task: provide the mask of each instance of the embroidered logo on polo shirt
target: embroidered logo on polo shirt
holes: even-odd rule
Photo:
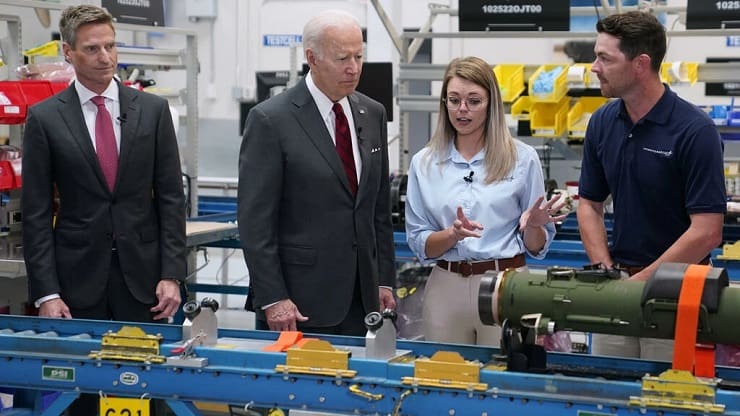
[[[659,155],[665,157],[672,157],[672,150],[668,151],[664,151],[660,150],[652,149],[644,147],[643,146],[643,150]]]

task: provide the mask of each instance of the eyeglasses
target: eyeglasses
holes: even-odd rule
[[[461,106],[464,101],[468,110],[472,112],[478,111],[484,108],[486,100],[482,98],[478,97],[471,97],[466,99],[462,99],[458,97],[448,97],[442,101],[446,104],[447,109],[453,111],[458,110]]]

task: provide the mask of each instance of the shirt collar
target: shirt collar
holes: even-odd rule
[[[309,71],[305,78],[306,85],[323,119],[329,119],[329,118],[333,112],[333,106],[334,102],[321,91],[312,80],[311,72]],[[342,107],[346,115],[351,109],[348,98],[345,97],[338,101]]]
[[[668,84],[664,84],[665,89],[663,94],[656,104],[645,117],[646,120],[649,120],[657,124],[667,124],[674,109],[677,98],[677,94],[669,88]]]
[[[90,101],[90,99],[96,96],[100,95],[105,97],[116,102],[119,100],[119,88],[118,84],[115,80],[111,80],[110,84],[102,94],[98,94],[90,90],[83,85],[79,82],[75,82],[74,85],[81,103],[84,104]]]
[[[455,147],[454,137],[449,140],[448,149],[447,155],[440,162],[452,161],[450,162],[456,163],[473,164],[478,163],[484,159],[485,155],[485,148],[482,149],[469,161],[464,158]]]
[[[677,94],[673,91],[670,88],[667,84],[663,84],[665,88],[662,96],[643,118],[643,120],[662,125],[667,124],[672,113],[677,99]],[[618,114],[619,117],[625,119],[629,119],[623,99],[620,103],[620,110]]]

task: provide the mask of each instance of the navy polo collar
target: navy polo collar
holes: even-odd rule
[[[662,96],[650,111],[639,121],[649,121],[656,124],[663,125],[667,124],[670,117],[674,109],[677,99],[677,95],[667,84],[663,84],[665,88]],[[618,115],[619,118],[625,119],[629,119],[623,99],[621,100]]]

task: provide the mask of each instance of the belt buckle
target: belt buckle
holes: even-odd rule
[[[459,265],[459,271],[458,271],[463,277],[467,277],[473,274],[473,265],[472,261],[468,260],[464,260],[466,261],[460,261]]]

